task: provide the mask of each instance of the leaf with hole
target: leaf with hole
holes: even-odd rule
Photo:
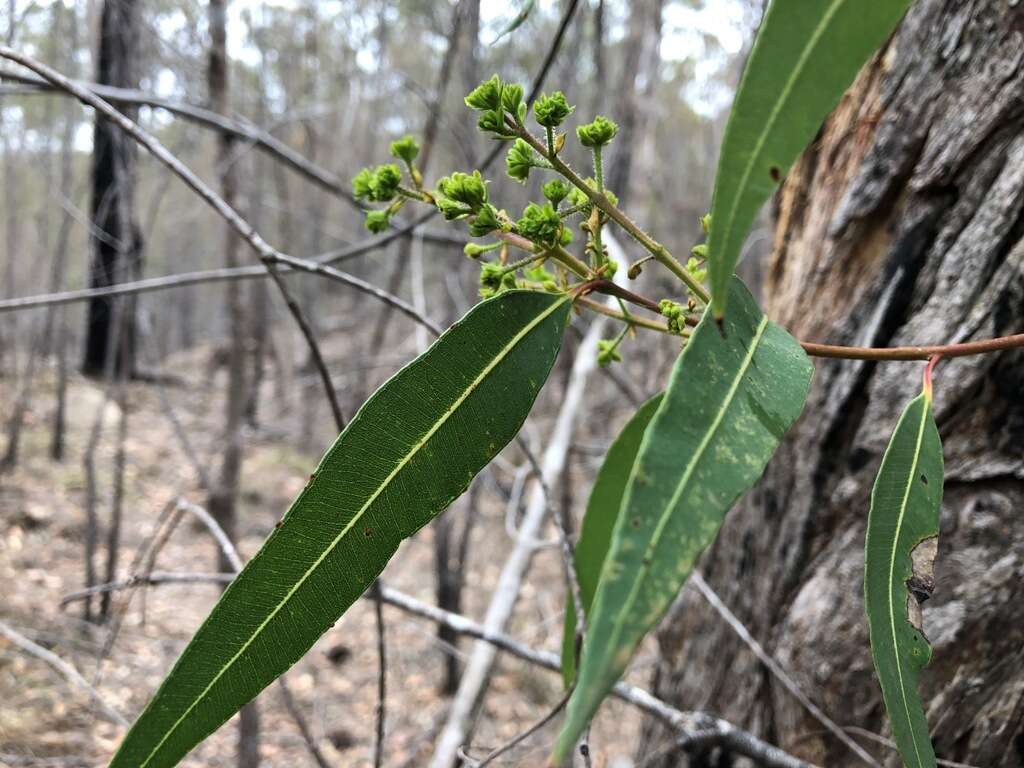
[[[787,429],[801,412],[812,376],[812,365],[797,341],[763,314],[745,286],[735,278],[731,298],[733,308],[720,330],[707,311],[676,363],[664,397],[645,432],[626,487],[590,613],[576,685],[555,750],[555,762],[564,761],[609,690],[621,676],[639,643],[667,610],[704,549],[714,539],[726,513],[738,497],[759,478]]]
[[[724,316],[732,276],[745,239],[757,213],[803,149],[814,139],[828,113],[833,109],[862,66],[890,34],[910,4],[910,0],[771,0],[747,63],[727,124],[716,175],[708,249],[712,303],[716,317]]]
[[[368,400],[331,447],[277,529],[228,588],[120,746],[111,768],[169,768],[297,661],[373,582],[402,542],[442,512],[468,485],[471,480],[518,432],[554,362],[571,307],[571,296],[512,290],[476,306],[417,359],[397,373]]]
[[[923,633],[920,603],[929,597],[934,587],[933,562],[936,556],[943,485],[943,462],[941,441],[934,420],[930,392],[926,391],[910,402],[902,414],[885,453],[873,488],[866,540],[864,589],[872,655],[897,746],[905,765],[914,768],[934,768],[936,761],[930,740],[927,721],[918,691],[918,673],[931,659],[931,648]]]
[[[585,615],[589,614],[603,564],[609,548],[615,523],[618,517],[624,492],[645,431],[661,402],[663,394],[658,394],[642,405],[624,427],[609,449],[594,482],[581,528],[574,559]],[[567,687],[575,676],[575,645],[576,617],[571,594],[566,609],[562,651],[562,674]]]

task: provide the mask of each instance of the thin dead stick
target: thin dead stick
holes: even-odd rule
[[[641,688],[620,681],[611,691],[614,696],[657,719],[677,733],[691,736],[696,733],[713,732],[717,740],[727,745],[737,753],[755,759],[768,768],[815,768],[724,720],[705,712],[690,712],[678,710]],[[485,642],[526,662],[557,673],[561,673],[561,659],[558,654],[533,648],[501,632],[494,631],[462,615],[433,606],[392,588],[382,585],[381,596],[385,603],[406,613],[446,626],[456,633]],[[210,583],[221,584],[230,582],[235,575],[227,573],[174,573],[152,572],[145,582],[127,580],[66,594],[60,601],[62,606],[103,590],[129,589],[147,585]]]
[[[204,127],[235,138],[242,139],[281,161],[325,190],[361,208],[352,196],[348,184],[334,173],[315,164],[268,132],[246,122],[229,118],[204,108],[163,98],[140,90],[123,88],[76,80],[76,85],[112,103],[145,106],[162,110]],[[22,83],[30,87],[19,91],[19,96],[65,90],[43,78],[3,69],[0,73],[0,80]]]
[[[880,745],[885,746],[894,751],[898,750],[896,743],[890,739],[862,728],[851,726],[847,726],[843,728],[847,732],[861,736]],[[979,768],[979,766],[941,758],[936,758],[937,765],[947,768]]]
[[[12,628],[4,621],[0,620],[0,633],[15,646],[27,653],[45,662],[76,686],[82,688],[112,722],[127,727],[129,723],[118,711],[105,701],[96,689],[70,664],[51,651],[37,644]]]
[[[724,603],[699,572],[695,570],[691,575],[689,581],[701,594],[708,603],[725,621],[736,635],[747,645],[754,654],[810,714],[863,762],[876,768],[882,768],[877,760],[865,750],[809,698],[783,667],[776,661],[750,633],[746,627]]]
[[[209,284],[233,280],[258,279],[269,277],[267,270],[261,266],[240,267],[212,269],[120,283],[109,287],[81,289],[21,298],[0,300],[0,312],[14,311],[86,301],[101,297],[137,294],[163,290],[168,290],[196,284]],[[359,278],[323,263],[300,260],[299,264],[281,267],[278,271],[282,274],[298,271],[320,275],[354,288],[390,305],[437,335],[441,332],[440,327],[418,312],[404,300]]]
[[[564,708],[568,702],[573,689],[569,688],[563,695],[553,708],[541,718],[521,733],[514,737],[506,743],[493,750],[480,761],[474,764],[474,768],[484,768],[502,755],[508,752],[550,723]],[[462,754],[466,757],[464,749]]]

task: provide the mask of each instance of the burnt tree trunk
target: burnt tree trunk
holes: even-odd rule
[[[786,181],[775,202],[777,232],[765,288],[766,311],[801,339],[874,346],[965,341],[1022,331],[1024,321],[1024,5],[1004,0],[918,0],[885,50],[868,65]],[[731,512],[717,541],[702,560],[702,571],[719,594],[822,709],[840,724],[889,735],[870,656],[862,595],[864,533],[873,478],[900,410],[919,390],[922,364],[818,360],[809,404],[756,489]],[[935,595],[924,607],[925,632],[934,646],[934,660],[922,675],[921,691],[938,757],[993,768],[1024,766],[1024,427],[1024,351],[943,362],[937,369],[936,407],[947,469]],[[821,766],[861,765],[810,716],[689,587],[657,636],[660,654],[653,680],[657,693],[683,708],[709,708]],[[656,765],[746,764],[708,754],[671,757]],[[861,740],[884,766],[900,765],[891,749]],[[651,724],[645,744],[664,743],[665,734]]]
[[[101,287],[140,278],[142,249],[140,230],[135,221],[135,172],[136,150],[133,141],[111,122],[97,114],[94,126],[91,213],[93,228],[93,252],[89,272],[89,287]],[[135,297],[102,297],[91,300],[88,307],[83,373],[103,376],[111,363],[116,372],[124,370],[131,374],[135,367]],[[138,84],[137,66],[138,10],[136,0],[105,0],[100,19],[97,74],[97,83],[134,89]],[[134,110],[126,107],[126,114],[135,119]]]

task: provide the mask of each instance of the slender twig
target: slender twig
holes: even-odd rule
[[[855,741],[836,723],[823,712],[804,692],[788,673],[763,647],[751,634],[746,627],[724,603],[718,595],[697,570],[691,574],[689,581],[701,594],[704,598],[754,654],[811,715],[862,761],[875,768],[881,768],[877,760]]]
[[[612,695],[654,717],[677,733],[686,734],[710,732],[718,742],[726,744],[737,753],[754,759],[767,768],[815,768],[810,764],[798,759],[724,720],[706,712],[678,710],[641,688],[619,681],[612,690]],[[531,664],[557,673],[561,673],[561,659],[558,654],[533,648],[502,632],[492,631],[465,616],[430,605],[395,589],[383,586],[380,594],[384,602],[404,612],[448,627],[455,633],[480,640]],[[152,572],[143,583],[126,581],[111,584],[97,585],[90,589],[67,594],[61,600],[61,605],[107,590],[135,588],[143,584],[154,585],[181,583],[228,583],[234,578],[234,574],[200,573],[170,573]]]
[[[11,627],[4,621],[0,620],[0,634],[18,648],[50,665],[70,682],[84,690],[97,704],[108,718],[119,725],[128,727],[128,722],[118,711],[105,701],[99,693],[73,666],[48,649],[44,648],[18,632]]]
[[[106,296],[128,295],[179,288],[185,286],[243,279],[260,279],[270,276],[263,266],[240,267],[212,269],[114,284],[110,287],[81,289],[24,298],[0,300],[0,312],[22,310],[85,301]],[[438,325],[422,315],[402,299],[357,277],[322,263],[304,260],[287,263],[277,271],[284,275],[294,270],[319,275],[352,287],[392,306],[406,316],[437,334],[442,331]]]
[[[506,743],[493,750],[476,764],[475,768],[484,768],[502,755],[506,753],[546,726],[563,710],[572,694],[574,688],[570,687],[563,695],[551,710],[522,732],[511,739]]]
[[[970,356],[1017,348],[1024,347],[1024,333],[970,342],[945,345],[885,347],[880,348],[837,346],[805,342],[800,342],[807,354],[818,357],[863,360],[890,361],[926,361],[933,357],[952,358]]]
[[[314,163],[269,133],[243,121],[232,119],[201,107],[164,98],[143,91],[75,80],[76,85],[114,104],[126,104],[134,106],[146,106],[164,111],[233,138],[242,139],[281,161],[323,189],[349,202],[358,209],[362,207],[351,194],[348,184],[334,173]],[[19,96],[65,90],[43,78],[9,70],[3,68],[0,72],[0,80],[19,82],[31,87],[20,91]]]

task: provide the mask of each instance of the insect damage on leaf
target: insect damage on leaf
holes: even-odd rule
[[[934,562],[937,555],[938,541],[938,536],[929,536],[916,545],[911,552],[912,576],[905,582],[909,592],[907,603],[907,611],[908,619],[914,628],[923,633],[923,619],[921,605],[930,598],[935,589]]]

